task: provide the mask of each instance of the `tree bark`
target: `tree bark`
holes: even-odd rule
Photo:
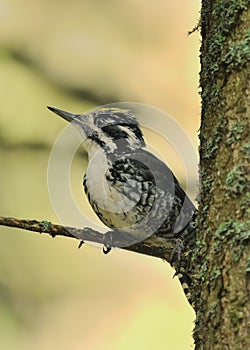
[[[196,350],[213,349],[229,349],[242,350],[250,349],[250,247],[249,198],[250,198],[248,161],[250,152],[249,131],[250,104],[249,99],[250,77],[250,0],[203,0],[201,12],[201,33],[202,37],[201,54],[201,67],[200,80],[202,103],[202,114],[200,134],[200,188],[197,250],[193,263],[196,275],[196,280],[194,294],[194,300],[197,317],[194,335]]]

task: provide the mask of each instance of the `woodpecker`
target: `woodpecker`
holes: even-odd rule
[[[146,145],[143,134],[136,116],[132,111],[113,107],[101,107],[84,114],[75,114],[52,107],[47,108],[67,121],[75,124],[83,135],[83,144],[88,154],[88,165],[83,182],[84,189],[90,204],[101,221],[115,233],[123,233],[125,238],[124,245],[128,246],[141,241],[153,235],[167,239],[176,243],[170,262],[177,270],[176,274],[179,278],[184,290],[187,296],[191,279],[181,264],[181,251],[184,246],[189,249],[193,249],[196,240],[195,225],[196,209],[182,188],[173,173],[167,165],[146,149]],[[111,238],[103,251],[107,253],[113,246]],[[178,265],[173,264],[176,259]]]

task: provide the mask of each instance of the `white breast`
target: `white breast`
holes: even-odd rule
[[[107,180],[106,176],[109,172],[109,167],[113,164],[109,164],[106,157],[104,152],[99,149],[89,161],[88,166],[86,173],[86,178],[87,180],[86,185],[88,189],[88,192],[93,202],[97,203],[98,207],[103,209],[108,212],[117,213],[125,213],[132,209],[137,202],[140,198],[140,196],[136,197],[132,202],[126,195],[126,182],[121,185],[125,187],[122,192],[117,186],[112,186],[112,184]]]

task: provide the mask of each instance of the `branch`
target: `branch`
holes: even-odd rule
[[[61,236],[77,239],[81,241],[79,247],[81,246],[84,241],[87,241],[106,245],[105,244],[110,238],[110,233],[114,231],[109,231],[104,234],[90,228],[81,229],[72,227],[64,227],[60,225],[57,225],[47,221],[27,220],[22,220],[14,218],[0,217],[0,225],[22,229],[35,232],[48,234],[52,237]],[[141,242],[121,248],[131,251],[160,258],[165,260],[170,261],[172,251],[176,244],[175,240],[166,240],[165,238],[152,235],[152,236]],[[112,235],[112,241],[113,245],[118,247],[122,246],[122,237]],[[185,261],[185,253],[182,257]]]
[[[164,260],[170,262],[173,267],[177,268],[174,276],[178,275],[189,303],[193,304],[192,297],[191,299],[193,285],[192,281],[193,277],[192,268],[192,263],[191,265],[193,251],[184,246],[181,252],[181,261],[178,261],[177,266],[173,266],[171,262],[173,252],[176,248],[176,239],[171,239],[168,237],[157,237],[154,234],[141,242],[127,246],[128,241],[123,233],[116,231],[109,231],[104,234],[90,228],[81,229],[72,227],[64,227],[47,221],[27,220],[22,220],[14,218],[0,217],[0,226],[5,226],[17,228],[35,232],[49,234],[51,237],[62,236],[76,239],[80,241],[78,248],[86,241],[102,244],[107,247],[121,247],[126,250],[163,259]],[[108,253],[111,249],[107,248],[107,250],[103,250],[104,253]]]

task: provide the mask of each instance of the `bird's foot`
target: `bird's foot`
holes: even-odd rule
[[[104,234],[104,238],[103,242],[104,244],[103,248],[103,252],[106,256],[112,249],[113,246],[114,248],[113,240],[114,242],[114,231],[109,231]]]
[[[173,266],[176,270],[174,277],[179,274],[181,266],[181,255],[184,245],[183,246],[183,241],[181,238],[177,238],[179,239],[176,239],[176,243],[175,247],[174,247],[170,258],[170,262],[171,266]]]

